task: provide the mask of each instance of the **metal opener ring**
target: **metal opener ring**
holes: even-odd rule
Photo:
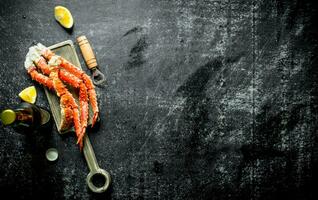
[[[94,68],[92,69],[92,73],[93,83],[96,85],[100,85],[105,82],[106,79],[105,78],[104,74],[97,69],[98,68]]]

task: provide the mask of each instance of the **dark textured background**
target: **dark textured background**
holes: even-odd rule
[[[62,137],[57,134],[55,127],[51,133],[43,133],[45,137],[30,138],[16,133],[9,127],[1,127],[0,142],[0,181],[1,197],[8,193],[12,199],[235,199],[316,199],[318,195],[317,189],[318,157],[317,114],[318,107],[317,30],[317,6],[307,0],[265,1],[229,0],[225,1],[207,0],[163,0],[47,1],[0,1],[0,109],[18,105],[20,101],[17,95],[26,86],[35,84],[38,92],[37,104],[49,108],[42,87],[32,82],[24,69],[23,63],[29,46],[34,42],[40,42],[48,46],[68,39],[75,40],[78,35],[85,34],[91,42],[102,70],[107,75],[108,85],[97,89],[102,121],[99,131],[89,134],[100,165],[111,173],[113,180],[111,191],[101,195],[92,194],[87,187],[85,181],[88,170],[84,159],[75,143],[75,136],[71,134]],[[67,33],[53,18],[54,5],[64,5],[70,9],[75,20],[75,26],[72,34]],[[59,159],[54,165],[47,162],[43,154],[48,147],[56,147],[59,152]]]

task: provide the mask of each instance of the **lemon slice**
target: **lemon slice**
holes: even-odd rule
[[[36,100],[37,94],[36,90],[34,86],[29,86],[31,87],[28,87],[23,90],[19,93],[19,97],[23,100],[29,103],[30,103],[34,104]]]
[[[16,118],[16,113],[12,110],[8,109],[3,111],[2,111],[0,115],[0,119],[1,121],[4,125],[8,125],[14,122]]]
[[[71,29],[74,23],[73,18],[70,11],[66,8],[62,6],[57,6],[54,9],[54,11],[55,19],[64,27],[69,29],[70,27]]]

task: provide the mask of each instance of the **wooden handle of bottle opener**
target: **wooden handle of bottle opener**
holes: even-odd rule
[[[77,41],[79,45],[83,56],[88,68],[91,69],[95,67],[97,67],[97,62],[91,46],[88,41],[86,37],[87,36],[79,36],[77,39]]]

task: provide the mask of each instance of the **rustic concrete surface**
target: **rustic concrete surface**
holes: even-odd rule
[[[19,105],[18,92],[27,86],[34,84],[38,91],[38,105],[48,108],[48,103],[41,86],[31,81],[23,67],[23,62],[29,46],[36,42],[49,45],[69,39],[74,41],[78,35],[85,34],[92,44],[102,71],[106,73],[108,84],[97,89],[102,121],[99,130],[90,135],[100,165],[111,173],[113,180],[111,191],[101,195],[92,194],[84,183],[88,170],[86,164],[75,143],[75,135],[59,136],[55,129],[41,137],[32,138],[16,133],[12,128],[1,126],[0,143],[0,185],[2,196],[9,195],[10,199],[252,199],[317,199],[318,142],[317,129],[317,80],[317,6],[308,0],[270,1],[252,0],[197,1],[193,0],[77,1],[18,1],[0,0],[0,109]],[[70,9],[75,19],[75,26],[72,33],[68,33],[55,22],[53,15],[54,5],[64,5]],[[44,153],[48,147],[57,147],[60,159],[52,165],[45,160]]]

